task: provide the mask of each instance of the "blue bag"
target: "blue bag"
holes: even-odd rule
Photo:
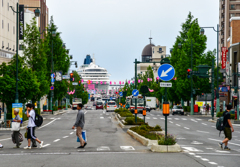
[[[86,131],[82,131],[82,138],[83,138],[85,142],[87,142]],[[77,137],[77,142],[80,142],[80,140],[78,136]]]

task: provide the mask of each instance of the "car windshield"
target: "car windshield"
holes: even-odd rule
[[[109,102],[108,105],[116,105],[116,103],[114,102]]]
[[[174,106],[173,109],[182,109],[182,106]]]
[[[97,105],[102,105],[102,102],[97,102]]]

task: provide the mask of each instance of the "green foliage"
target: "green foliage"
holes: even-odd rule
[[[142,136],[151,140],[157,140],[157,136],[156,133],[152,133],[155,131],[162,131],[161,127],[158,125],[157,125],[154,127],[152,127],[146,124],[147,125],[142,125],[135,127],[130,128],[130,130],[131,130],[137,133]]]
[[[63,109],[63,106],[58,106],[58,109]]]
[[[190,112],[190,108],[192,107],[188,106],[183,106],[184,112]]]
[[[177,140],[175,136],[168,134],[166,139],[165,140],[165,135],[159,135],[157,136],[158,140],[158,144],[161,145],[172,145],[176,144]]]
[[[29,120],[28,119],[28,118],[26,114],[24,112],[23,115],[23,121]]]
[[[58,111],[58,106],[54,106],[52,107],[53,111]]]
[[[1,75],[0,79],[0,93],[1,91],[0,97],[0,101],[6,103],[7,107],[7,110],[9,113],[12,112],[12,102],[13,104],[15,100],[16,88],[16,56],[14,56],[12,60],[7,65],[5,62],[0,65],[0,77]],[[39,82],[37,82],[37,78],[35,74],[33,73],[32,69],[27,67],[24,63],[24,58],[20,57],[18,57],[18,79],[19,79],[18,83],[19,103],[25,103],[30,100],[34,97],[35,93],[39,91]]]
[[[230,119],[235,119],[235,114],[230,114]]]
[[[125,125],[140,125],[144,124],[144,120],[138,117],[137,118],[137,123],[135,123],[135,117],[127,117],[125,120],[126,124],[125,122]]]
[[[223,113],[224,112],[218,112],[216,115],[216,117],[222,117]]]
[[[41,111],[40,108],[36,108],[34,109],[37,114],[41,115]],[[24,115],[25,115],[25,114],[24,113]]]

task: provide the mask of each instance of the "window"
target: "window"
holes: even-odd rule
[[[116,103],[114,102],[108,102],[108,105],[116,105]]]
[[[3,6],[4,1],[3,3],[3,1],[5,0],[2,0],[2,8]]]
[[[4,41],[2,41],[2,48],[4,48]]]
[[[9,2],[8,4],[8,12],[9,10]]]
[[[235,9],[235,5],[233,4],[231,4],[230,7],[231,10],[234,10]]]

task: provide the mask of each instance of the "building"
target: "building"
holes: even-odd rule
[[[226,74],[227,72],[226,79],[226,85],[233,86],[231,87],[235,87],[240,83],[240,79],[238,82],[239,82],[237,85],[237,75],[233,75],[234,72],[240,71],[240,33],[239,29],[240,25],[240,16],[236,17],[231,17],[230,21],[230,34],[227,41],[227,45],[228,51],[226,63]],[[230,90],[231,95],[228,100],[232,102],[233,106],[236,106],[237,104],[237,95],[233,89]]]
[[[19,0],[1,0],[0,7],[0,64],[2,64],[4,62],[10,62],[12,57],[16,54],[16,15],[9,6],[13,6],[15,10],[16,9],[16,5],[18,1]]]
[[[222,30],[219,35],[219,60],[221,60],[221,48],[223,47],[227,47],[227,39],[229,38],[230,34],[230,25],[231,27],[230,19],[233,17],[239,17],[240,15],[240,0],[219,0],[219,29]]]
[[[150,43],[144,47],[144,48],[142,52],[141,59],[142,57],[142,63],[138,64],[137,67],[137,74],[144,74],[148,67],[151,66],[153,70],[154,74],[154,78],[156,78],[158,76],[157,71],[160,66],[160,64],[161,59],[166,57],[166,46],[159,46],[161,45],[156,46],[151,42],[152,38],[148,38],[150,39]],[[159,63],[150,63],[152,62],[159,62]]]
[[[103,94],[108,94],[108,92],[110,81],[109,79],[110,75],[106,69],[99,66],[95,64],[95,60],[89,55],[87,55],[82,66],[79,67],[76,71],[83,80],[83,83],[86,90],[88,90],[89,93],[94,94],[98,93]]]
[[[38,19],[38,23],[39,31],[42,32],[48,27],[49,19],[49,10],[46,4],[46,0],[19,0],[19,4],[22,5],[24,5],[25,9],[25,13],[28,9],[29,10],[33,12],[34,12],[35,8],[25,8],[28,7],[39,7],[40,9],[40,17]],[[42,34],[41,37],[42,39],[44,36],[44,34]]]

